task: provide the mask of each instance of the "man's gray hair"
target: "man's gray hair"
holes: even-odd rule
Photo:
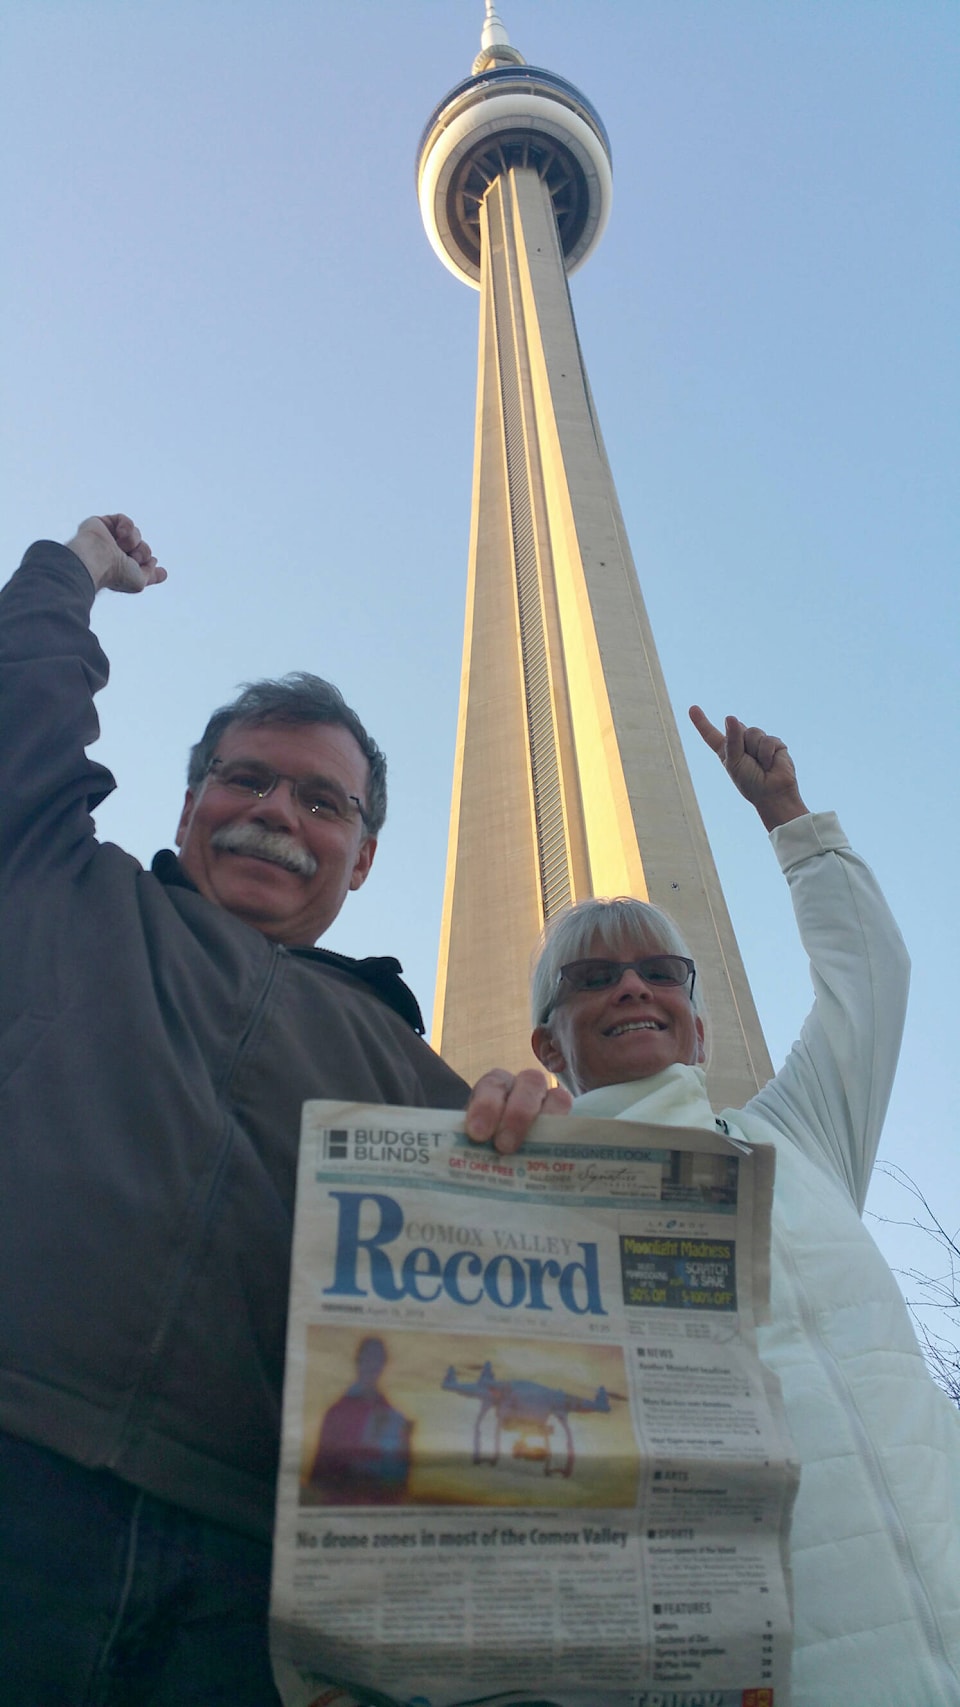
[[[188,787],[197,789],[206,775],[224,731],[233,724],[255,726],[269,724],[307,725],[311,724],[343,726],[355,738],[369,765],[369,783],[364,811],[365,826],[370,835],[377,835],[386,817],[386,758],[335,685],[307,672],[294,672],[276,680],[269,679],[244,684],[237,699],[213,712],[201,738],[191,749],[188,771]]]
[[[534,1027],[543,1024],[556,998],[562,965],[594,955],[598,942],[612,958],[664,952],[692,958],[688,947],[675,922],[655,905],[628,897],[590,899],[566,908],[546,925],[535,958],[531,982],[531,1008]],[[695,980],[692,1007],[703,1018],[704,1012],[699,981]]]

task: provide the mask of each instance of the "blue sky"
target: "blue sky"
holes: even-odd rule
[[[7,133],[0,176],[6,259],[1,282],[3,554],[11,569],[33,537],[66,538],[84,514],[123,507],[136,518],[170,570],[170,583],[136,600],[101,597],[95,624],[113,663],[98,752],[122,783],[100,829],[146,860],[176,826],[187,746],[239,680],[304,667],[335,679],[390,754],[393,804],[371,881],[349,903],[328,942],[349,953],[397,952],[426,1009],[432,1001],[459,676],[472,458],[477,298],[439,266],[420,227],[412,172],[419,131],[437,100],[470,69],[482,18],[481,0],[231,0],[7,0],[2,21],[0,92]],[[690,700],[764,724],[789,741],[809,804],[833,807],[881,877],[915,959],[911,1018],[882,1154],[914,1172],[954,1228],[960,1221],[954,992],[960,937],[954,887],[957,840],[957,84],[960,14],[952,0],[504,0],[500,13],[523,54],[575,81],[599,109],[614,148],[614,208],[604,241],[572,283],[581,340],[668,683],[680,718]],[[690,765],[772,1054],[781,1060],[808,1006],[808,978],[777,869],[759,826],[690,731]],[[881,1182],[874,1205],[894,1215],[908,1206]],[[881,1227],[883,1248],[909,1263],[910,1247]]]

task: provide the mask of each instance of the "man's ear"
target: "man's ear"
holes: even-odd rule
[[[196,802],[196,798],[192,790],[188,788],[186,792],[184,804],[175,837],[175,845],[180,849],[183,845]]]
[[[551,1031],[546,1025],[540,1025],[534,1029],[531,1039],[531,1045],[534,1053],[543,1066],[558,1077],[566,1070],[566,1060]]]
[[[368,836],[361,842],[356,861],[350,878],[349,887],[350,892],[356,890],[365,882],[371,868],[378,844],[376,837]]]
[[[698,1014],[695,1018],[695,1025],[697,1040],[697,1051],[695,1059],[695,1064],[704,1064],[706,1060],[705,1047],[705,1034],[703,1022]]]

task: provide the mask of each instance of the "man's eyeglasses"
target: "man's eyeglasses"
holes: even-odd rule
[[[293,799],[313,817],[332,822],[354,823],[358,816],[366,827],[367,820],[361,801],[357,796],[348,794],[336,782],[322,778],[297,779],[255,761],[214,759],[209,764],[207,772],[216,782],[242,795],[266,799],[283,780],[289,784]]]
[[[670,954],[653,954],[635,960],[585,959],[566,964],[560,968],[557,987],[540,1023],[545,1023],[562,996],[564,984],[573,992],[602,990],[616,986],[628,970],[632,970],[652,988],[679,988],[689,982],[689,995],[692,1000],[696,974],[694,962],[687,957]]]

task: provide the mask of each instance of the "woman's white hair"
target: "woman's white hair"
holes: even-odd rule
[[[598,942],[614,958],[644,953],[670,953],[692,958],[687,944],[671,917],[652,904],[627,897],[590,899],[568,907],[547,923],[534,958],[531,982],[531,1010],[534,1027],[544,1024],[555,1002],[560,984],[560,968],[566,964],[595,954]],[[691,1006],[706,1023],[706,1014],[700,983],[695,979]]]

